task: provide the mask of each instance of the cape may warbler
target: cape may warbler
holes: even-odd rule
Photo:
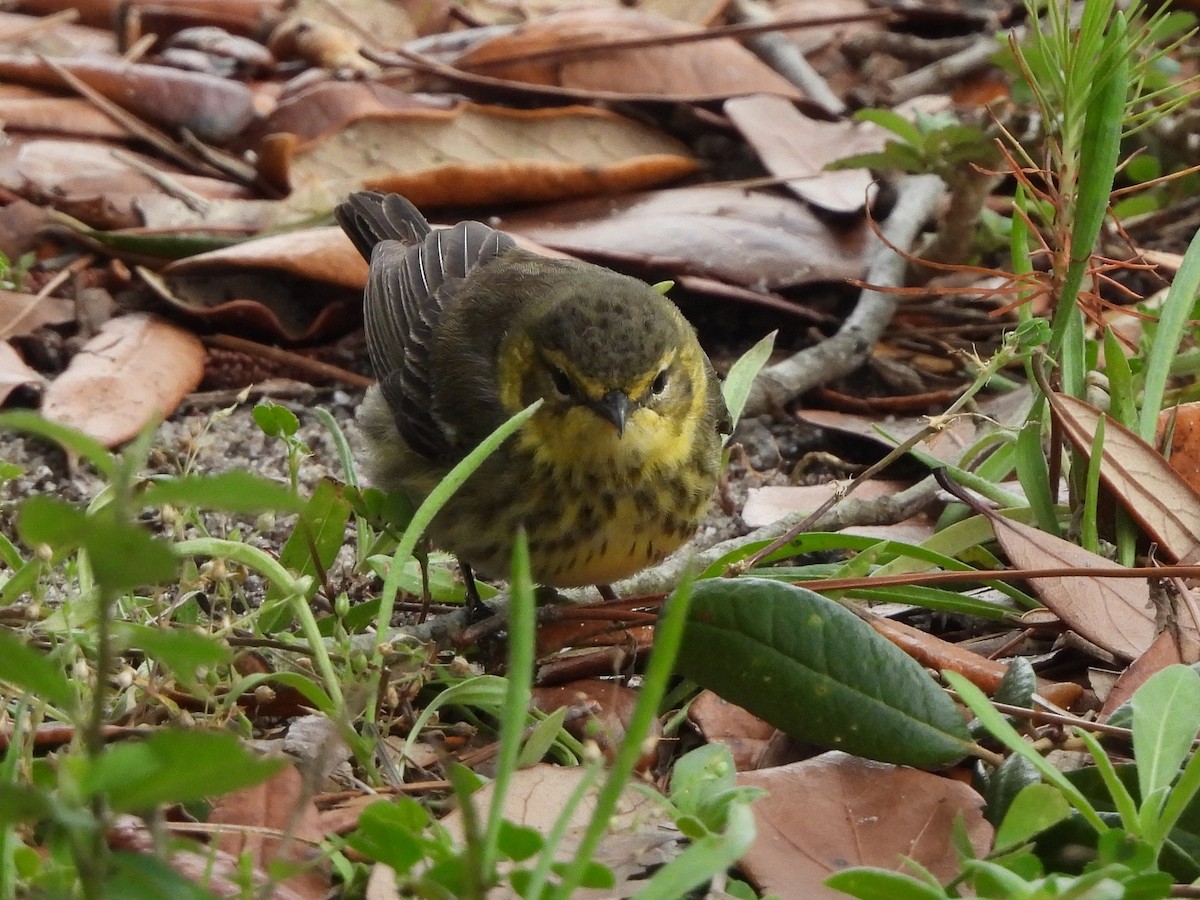
[[[522,524],[527,531],[534,580],[553,587],[609,584],[665,557],[688,539],[707,510],[718,475],[722,430],[728,430],[728,416],[715,372],[689,324],[672,303],[647,284],[595,265],[541,256],[519,248],[509,235],[473,221],[435,232],[416,208],[399,194],[355,193],[335,211],[339,222],[371,265],[364,306],[367,342],[378,385],[368,391],[358,418],[368,449],[367,474],[378,488],[404,491],[415,503],[423,500],[450,468],[507,418],[541,397],[545,401],[536,414],[474,473],[436,517],[429,532],[433,543],[472,567],[495,576],[508,574],[515,532]]]

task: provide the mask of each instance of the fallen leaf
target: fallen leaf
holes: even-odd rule
[[[982,815],[983,799],[966,784],[915,769],[869,761],[834,751],[796,764],[738,774],[738,784],[760,787],[769,792],[752,806],[758,829],[756,839],[741,861],[742,870],[759,890],[787,900],[819,900],[846,896],[823,885],[825,878],[848,867],[862,865],[904,871],[903,857],[914,860],[944,882],[957,873],[959,862],[951,835],[956,819],[962,818],[969,841],[980,857],[990,848],[993,831]]]
[[[839,228],[828,225],[797,200],[768,193],[716,187],[693,187],[638,194],[619,198],[563,203],[502,217],[500,227],[564,252],[659,273],[698,275],[765,290],[859,277],[865,272],[866,231],[860,223]]]
[[[754,150],[769,173],[786,180],[784,184],[799,197],[833,213],[856,215],[872,202],[875,194],[874,177],[868,169],[826,170],[828,164],[844,157],[883,150],[887,139],[882,129],[870,123],[845,121],[833,122],[817,120],[802,113],[785,97],[762,94],[727,99],[723,109]]]
[[[525,23],[507,33],[477,44],[456,59],[457,68],[515,82],[630,95],[634,97],[684,101],[718,99],[752,93],[769,93],[800,100],[799,90],[732,38],[619,49],[594,45],[649,36],[670,37],[700,31],[695,27],[655,14],[620,8],[584,8],[557,12]],[[522,57],[548,49],[571,51],[547,58],[525,61]]]
[[[624,738],[639,692],[619,683],[597,679],[585,679],[558,686],[533,688],[532,704],[542,712],[549,713],[566,706],[568,710],[564,727],[573,735],[581,740],[592,740],[610,759]],[[647,748],[639,762],[639,770],[646,770],[656,759],[657,741],[662,734],[661,724],[656,720],[650,734]]]
[[[0,343],[0,405],[6,402],[13,391],[21,387],[30,385],[41,386],[44,382],[43,377],[37,372],[27,365],[16,350],[6,340]]]
[[[311,196],[314,209],[362,187],[401,193],[416,205],[473,205],[551,200],[642,189],[678,179],[700,168],[685,146],[654,128],[605,110],[581,106],[523,110],[461,102],[448,109],[441,103],[427,103],[415,108],[410,100],[407,107],[362,114],[304,143],[286,135],[274,135],[263,143],[262,168],[273,181],[285,180],[299,197]]]
[[[76,303],[70,300],[58,297],[39,297],[35,295],[0,289],[0,337],[24,336],[30,334],[47,325],[63,325],[74,322],[76,317]]]
[[[236,859],[248,855],[254,869],[263,876],[268,875],[273,863],[282,862],[307,867],[298,874],[281,880],[289,890],[299,895],[317,900],[326,896],[331,882],[320,866],[309,865],[321,858],[321,852],[311,844],[325,839],[321,818],[312,800],[312,790],[295,766],[288,765],[270,778],[252,787],[226,794],[215,801],[208,819],[208,824],[246,826],[217,833],[216,844],[219,850]],[[263,834],[262,829],[281,832],[284,838]]]
[[[153,65],[129,63],[118,59],[57,57],[49,62],[27,53],[0,53],[0,80],[63,88],[63,80],[51,63],[62,68],[107,98],[147,121],[170,128],[185,128],[205,140],[222,143],[238,135],[254,117],[253,95],[245,85],[219,77]]]
[[[1139,578],[1107,578],[1073,574],[1056,577],[1037,577],[1029,580],[1039,599],[1069,627],[1093,643],[1125,659],[1132,659],[1144,652],[1156,636],[1157,630],[1148,582]],[[1073,543],[1033,527],[985,510],[1001,546],[1014,566],[1023,569],[1071,569],[1112,568],[1114,563]]]
[[[644,884],[648,873],[681,852],[683,840],[663,806],[632,785],[627,785],[622,792],[603,838],[592,859],[613,869],[618,884],[610,891],[578,891],[571,896],[581,900],[630,897]],[[565,767],[543,764],[516,771],[508,784],[500,814],[508,821],[548,834],[586,774],[584,767]],[[571,859],[593,814],[598,787],[593,784],[576,807],[555,856],[560,862]],[[480,821],[486,821],[492,800],[493,784],[489,783],[470,796]],[[461,846],[464,833],[461,812],[456,809],[440,821]]]
[[[775,727],[742,708],[720,697],[712,691],[703,690],[688,707],[688,717],[708,743],[721,743],[730,749],[737,772],[754,769],[769,743],[778,732]]]
[[[108,145],[72,140],[33,139],[18,135],[13,136],[9,165],[0,164],[0,183],[30,200],[45,203],[96,228],[119,228],[141,225],[143,220],[137,205],[143,197],[167,193],[164,187],[145,173],[152,172],[192,194],[206,198],[240,198],[250,196],[246,189],[226,181],[187,174],[170,165],[130,151],[119,151]]]
[[[877,615],[871,615],[865,619],[875,630],[904,651],[923,666],[939,671],[946,670],[957,672],[987,693],[994,693],[1009,670],[1007,664],[984,657],[956,643],[948,641],[901,622]],[[1070,708],[1082,693],[1082,688],[1074,682],[1054,682],[1038,677],[1037,689],[1040,696],[1063,708]]]
[[[139,313],[111,319],[72,359],[66,370],[47,387],[41,410],[46,418],[81,430],[110,448],[131,439],[153,420],[169,415],[185,395],[199,386],[204,370],[205,348],[195,335],[152,315]]]
[[[1200,497],[1156,450],[1139,437],[1090,404],[1062,393],[1053,393],[1049,397],[1052,413],[1072,443],[1081,454],[1089,457],[1102,415],[1105,425],[1100,477],[1119,502],[1173,560],[1186,563],[1200,555]]]
[[[227,327],[240,326],[292,341],[309,340],[319,335],[342,332],[357,318],[368,267],[340,228],[324,227],[264,237],[184,259],[165,267],[159,274],[141,271],[148,284],[173,305],[194,315],[223,323]]]

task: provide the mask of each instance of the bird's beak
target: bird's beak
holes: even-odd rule
[[[627,394],[619,390],[612,390],[592,404],[592,408],[600,415],[612,423],[616,427],[619,437],[623,435],[626,419],[631,407],[631,402]]]

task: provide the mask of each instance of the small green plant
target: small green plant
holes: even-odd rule
[[[989,898],[1114,897],[1164,898],[1170,895],[1174,879],[1167,853],[1174,851],[1178,865],[1179,847],[1195,847],[1195,802],[1200,792],[1200,755],[1193,752],[1193,741],[1200,728],[1200,674],[1188,666],[1172,665],[1152,676],[1135,694],[1131,703],[1133,762],[1119,771],[1094,735],[1079,727],[1073,731],[1092,757],[1098,779],[1059,771],[991,705],[990,701],[966,679],[948,671],[944,676],[990,734],[1014,754],[991,777],[1005,784],[989,811],[999,820],[991,853],[983,859],[975,856],[968,841],[958,840],[961,874],[944,887],[926,873],[907,874],[869,869],[851,869],[831,877],[827,883],[856,897],[874,897],[887,888],[899,897],[945,898],[969,895]],[[1077,874],[1047,873],[1043,859],[1052,844],[1046,835],[1072,821],[1085,827],[1070,830],[1078,854],[1086,848],[1086,860]],[[1198,871],[1193,857],[1188,874]]]

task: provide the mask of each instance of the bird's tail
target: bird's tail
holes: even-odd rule
[[[334,209],[335,218],[365,259],[370,261],[373,248],[383,240],[395,240],[407,245],[422,242],[431,229],[429,223],[416,207],[404,197],[396,193],[387,194],[377,191],[363,191],[352,194]]]

